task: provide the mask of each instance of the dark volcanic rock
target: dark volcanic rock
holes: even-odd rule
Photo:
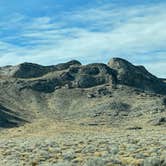
[[[82,75],[78,78],[77,83],[78,81],[78,87],[81,88],[88,88],[99,85],[106,83],[108,81],[103,77],[101,76],[95,77],[87,75]]]
[[[80,72],[81,74],[96,75],[100,74],[107,75],[105,74],[111,75],[113,74],[114,75],[116,74],[115,71],[106,65],[101,63],[96,63],[87,65],[81,67],[81,71]]]
[[[13,76],[19,78],[30,78],[43,76],[45,74],[49,72],[49,69],[44,67],[44,66],[39,65],[30,63],[22,63],[24,64],[20,64],[18,67],[18,70],[15,72]]]
[[[60,87],[68,85],[68,87],[79,88],[89,88],[95,86],[104,84],[109,83],[110,85],[116,83],[116,75],[115,71],[108,67],[107,65],[103,64],[89,64],[91,65],[79,66],[74,66],[72,65],[68,70],[64,70],[64,72],[62,72],[54,76],[53,74],[53,79],[40,79],[32,81],[31,85],[32,89],[37,91],[49,93],[54,91],[55,87],[58,86]]]
[[[53,66],[43,66],[35,64],[29,63],[24,63],[19,65],[19,69],[15,72],[14,77],[23,78],[30,78],[39,77],[43,76],[43,75],[53,71],[59,71],[68,69],[71,66],[80,66],[81,64],[81,63],[75,60],[71,61],[68,61],[70,62],[60,64]]]
[[[123,59],[119,58],[114,58],[110,60],[108,64],[111,68],[117,71],[117,79],[119,84],[122,84],[135,87],[140,89],[159,93],[166,93],[166,85],[159,79],[150,73],[142,66],[135,66],[129,62]]]
[[[112,84],[116,84],[116,75],[115,71],[108,67],[108,66],[104,64],[100,64],[95,63],[97,64],[91,64],[84,66],[81,67],[79,71],[79,74],[77,78],[78,87],[83,88],[87,88],[99,85],[108,83]]]
[[[9,66],[0,68],[0,77],[5,76],[9,77],[22,78],[28,80],[28,82],[22,79],[22,83],[17,85],[16,87],[20,87],[20,89],[29,88],[40,92],[44,92],[48,93],[52,92],[58,87],[66,86],[74,88],[88,88],[104,84],[115,85],[119,84],[131,86],[142,90],[154,92],[159,93],[166,93],[166,84],[162,81],[150,73],[142,66],[134,66],[129,62],[123,59],[117,58],[113,58],[108,64],[108,65],[100,63],[96,63],[82,66],[81,63],[75,60],[60,64],[51,66],[43,66],[35,64],[29,63],[24,63],[17,66]],[[28,78],[35,78],[29,81]]]
[[[166,98],[164,98],[163,101],[163,105],[166,106]]]
[[[60,85],[59,84],[59,81],[56,79],[52,79],[54,80],[47,79],[49,80],[39,80],[32,82],[32,84],[30,86],[33,90],[46,93],[50,93],[54,91],[56,86]]]
[[[5,76],[9,77],[24,78],[35,78],[40,77],[50,72],[57,71],[65,70],[72,66],[79,66],[82,64],[79,61],[73,60],[66,63],[62,63],[57,65],[49,66],[44,66],[36,64],[30,63],[23,63],[17,66],[11,66],[1,67],[0,70],[0,77]]]

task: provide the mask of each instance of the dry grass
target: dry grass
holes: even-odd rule
[[[128,128],[133,127],[140,127],[143,129],[139,132],[146,133],[153,131],[157,131],[162,134],[166,134],[165,127],[166,126],[153,126],[149,121],[150,115],[147,115],[142,118],[134,117],[128,121],[122,122],[124,123],[119,126],[116,127],[106,124],[107,125],[91,126],[78,125],[80,124],[76,121],[74,122],[68,121],[58,121],[46,118],[37,120],[31,123],[28,123],[23,126],[15,128],[8,129],[2,130],[0,132],[0,138],[23,138],[36,136],[39,137],[53,137],[57,135],[61,135],[70,133],[71,134],[81,135],[84,134],[89,134],[93,136],[93,134],[98,134],[99,136],[103,134],[110,134],[119,133],[119,135],[123,135],[125,133],[133,133],[133,131],[127,130]],[[86,118],[82,122],[89,124],[88,123],[91,119]],[[160,115],[162,116],[166,116],[165,112]]]

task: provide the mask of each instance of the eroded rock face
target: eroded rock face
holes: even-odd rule
[[[161,80],[156,77],[150,73],[142,66],[136,66],[125,60],[120,58],[114,58],[109,61],[108,66],[113,69],[116,70],[117,74],[117,80],[119,84],[124,84],[126,85],[135,87],[144,90],[156,92],[162,92],[166,90],[166,87]]]
[[[76,79],[78,86],[78,87],[83,88],[87,88],[99,85],[108,83],[113,84],[117,83],[116,82],[116,75],[115,71],[108,67],[107,65],[103,64],[91,64],[89,65],[88,65],[81,67],[78,75]]]
[[[148,72],[143,66],[135,66],[129,62],[123,59],[118,58],[114,58],[110,60],[108,64],[111,68],[117,71],[117,77],[119,82],[123,84],[133,85],[134,84],[140,84],[141,81],[146,80],[157,80],[157,77],[156,77]]]
[[[19,65],[15,66],[11,66],[1,67],[0,70],[0,76],[12,77],[19,78],[35,78],[40,77],[50,72],[57,71],[65,70],[69,68],[71,66],[79,66],[82,64],[78,61],[74,60],[70,61],[69,62],[56,65],[48,66],[44,66],[36,64],[30,63],[23,63]]]
[[[29,63],[22,63],[24,64],[20,64],[18,67],[18,70],[14,73],[13,77],[22,78],[31,78],[43,76],[45,74],[49,72],[49,68],[45,68],[45,67],[40,65]]]
[[[33,90],[40,92],[49,93],[53,92],[55,89],[55,87],[59,85],[59,83],[58,79],[44,79],[42,80],[38,80],[31,82],[30,86],[28,87],[31,88]]]
[[[70,67],[66,72],[66,70],[57,76],[53,79],[44,80],[36,81],[38,82],[32,85],[33,89],[38,90],[42,90],[45,92],[52,92],[56,86],[61,87],[65,85],[68,85],[69,88],[88,88],[108,83],[112,84],[116,83],[116,76],[115,71],[108,67],[107,65],[103,64],[88,64],[90,65],[80,66],[74,66]]]

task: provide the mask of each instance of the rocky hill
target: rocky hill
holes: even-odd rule
[[[9,85],[11,80],[15,81],[16,88],[20,89],[29,88],[41,92],[50,93],[54,91],[58,88],[62,88],[63,86],[67,86],[70,88],[88,88],[96,86],[105,84],[114,85],[118,85],[118,84],[131,86],[142,90],[160,93],[165,93],[165,84],[159,79],[150,73],[142,66],[134,66],[129,62],[125,60],[118,58],[114,58],[109,61],[108,65],[104,64],[98,64],[100,63],[85,65],[81,65],[81,63],[75,60],[66,63],[60,64],[53,66],[43,66],[36,64],[28,63],[24,63],[17,66],[8,66],[0,68],[0,78],[2,79],[1,83],[5,80],[9,81]]]
[[[166,93],[166,84],[160,79],[150,73],[142,66],[136,66],[123,59],[117,58],[113,58],[106,64],[98,63],[85,65],[81,65],[81,63],[75,60],[66,63],[50,66],[42,66],[37,64],[25,63],[15,66],[0,67],[0,112],[1,116],[0,121],[0,127],[6,127],[17,126],[26,122],[31,122],[35,120],[44,117],[59,119],[79,120],[80,123],[84,124],[85,118],[89,124],[104,123],[108,122],[110,123],[114,123],[114,121],[119,119],[117,115],[124,115],[122,119],[124,119],[137,114],[141,114],[141,111],[151,109],[151,111],[162,111],[164,108],[163,100]],[[140,100],[136,106],[136,98],[141,96],[150,96],[151,100],[149,104],[149,98]],[[157,109],[155,106],[156,102],[159,103]],[[143,105],[140,103],[144,101]]]
[[[75,60],[66,63],[50,66],[42,66],[37,64],[25,63],[15,66],[0,67],[0,165],[7,166],[39,166],[119,166],[166,166],[166,103],[166,84],[165,79],[158,78],[150,73],[142,66],[136,66],[123,59],[117,58],[113,58],[106,64],[99,63],[84,65]]]

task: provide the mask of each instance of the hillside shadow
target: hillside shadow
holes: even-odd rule
[[[0,128],[7,128],[18,127],[26,122],[27,122],[27,121],[19,117],[15,114],[14,113],[13,111],[5,107],[0,104]]]

